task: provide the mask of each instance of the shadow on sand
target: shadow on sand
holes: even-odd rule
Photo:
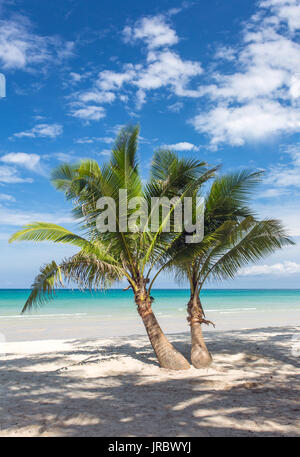
[[[2,398],[0,408],[0,433],[4,435],[18,429],[32,435],[87,436],[261,436],[283,436],[280,427],[295,423],[300,410],[295,386],[299,381],[295,374],[287,374],[285,382],[278,386],[271,381],[277,373],[266,370],[264,360],[294,367],[299,366],[298,361],[281,343],[291,341],[295,333],[294,328],[261,328],[261,329],[225,332],[208,332],[207,339],[209,348],[216,358],[215,366],[221,380],[227,369],[236,369],[242,372],[235,385],[219,388],[222,382],[210,377],[209,370],[192,370],[174,375],[162,370],[166,376],[156,378],[155,372],[143,371],[120,371],[85,377],[84,366],[100,366],[104,361],[119,360],[128,356],[150,368],[157,364],[150,346],[143,337],[133,337],[139,346],[132,345],[129,339],[120,339],[120,344],[112,343],[102,347],[95,346],[94,340],[72,340],[72,350],[53,353],[1,358],[0,375],[0,394]],[[179,350],[189,358],[188,335],[174,334],[169,338]],[[243,371],[251,369],[251,364],[256,365],[248,388]],[[226,366],[226,357],[241,354],[245,355]],[[80,362],[65,364],[73,354],[80,355]],[[218,366],[218,359],[223,359],[222,363]],[[42,365],[43,369],[34,367]]]

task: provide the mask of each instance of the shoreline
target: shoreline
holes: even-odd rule
[[[18,341],[28,341],[95,338],[104,338],[135,335],[145,335],[145,330],[141,320],[137,313],[127,316],[115,317],[117,316],[105,317],[98,315],[78,314],[60,316],[58,315],[38,316],[31,315],[16,317],[5,316],[0,319],[0,333],[1,339],[9,342]],[[300,309],[298,310],[260,310],[228,311],[206,312],[207,318],[215,323],[217,331],[239,330],[244,329],[263,327],[291,326],[300,321]],[[190,331],[184,314],[176,316],[160,314],[154,310],[160,324],[165,333],[184,333]],[[212,331],[212,327],[203,326],[206,335]]]

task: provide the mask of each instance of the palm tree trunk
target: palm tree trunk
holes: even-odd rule
[[[150,341],[161,367],[172,370],[186,370],[190,368],[190,365],[183,355],[175,349],[165,336],[152,310],[151,304],[151,300],[148,295],[145,287],[141,287],[135,295],[135,301],[137,305],[138,311],[142,319]]]
[[[200,300],[199,296],[199,294],[191,295],[191,298],[187,305],[188,317],[187,319],[190,324],[191,330],[191,340],[192,344],[191,355],[191,359],[192,363],[195,368],[203,368],[209,366],[212,362],[212,357],[207,348],[204,339],[201,326],[202,322],[209,322],[204,320],[203,315],[203,311]]]

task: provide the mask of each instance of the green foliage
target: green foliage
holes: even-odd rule
[[[175,274],[179,280],[187,276],[189,280],[192,293],[199,293],[201,289],[207,280],[221,280],[234,278],[241,268],[249,263],[257,262],[266,256],[285,246],[295,244],[288,236],[279,220],[257,220],[254,212],[249,206],[250,199],[255,188],[262,178],[262,172],[250,172],[244,169],[243,171],[215,178],[205,201],[204,230],[204,239],[196,245],[185,246],[183,242],[183,234],[171,248],[170,256],[172,260],[169,263],[168,267],[175,270]]]
[[[144,227],[136,233],[120,230],[121,220],[124,215],[119,204],[119,189],[127,189],[127,204],[133,197],[144,197],[150,206],[151,198],[165,196],[170,198],[179,194],[181,200],[185,196],[196,195],[200,188],[215,172],[216,168],[207,169],[205,163],[197,160],[179,159],[177,155],[169,151],[159,151],[154,156],[149,184],[143,185],[140,174],[137,152],[139,130],[138,126],[131,126],[120,131],[113,148],[110,161],[100,168],[97,162],[88,159],[74,165],[63,164],[52,172],[52,181],[54,186],[64,193],[65,197],[73,203],[73,216],[78,223],[82,233],[81,237],[58,225],[44,222],[37,222],[27,225],[12,236],[9,242],[20,241],[32,241],[36,242],[47,241],[75,246],[80,249],[76,255],[58,265],[54,262],[42,268],[33,285],[31,294],[23,310],[29,309],[53,297],[55,288],[63,286],[62,277],[66,283],[74,282],[83,288],[105,288],[126,277],[134,291],[138,289],[140,277],[149,278],[153,269],[158,265],[167,266],[170,258],[165,255],[181,234],[171,231],[167,232],[163,230],[168,219],[173,224],[173,207],[170,208],[164,218],[160,218],[156,232],[148,231],[148,226],[151,222],[151,213]],[[116,203],[117,225],[116,232],[99,233],[96,226],[96,220],[99,213],[96,202],[102,197],[112,197]],[[130,210],[129,216],[135,210]]]
[[[40,305],[53,298],[55,289],[56,288],[63,285],[62,280],[60,267],[53,261],[48,264],[41,267],[40,272],[37,276],[32,286],[32,290],[30,295],[27,300],[22,310],[22,314],[23,313],[34,306]]]
[[[144,197],[150,209],[153,197],[178,198],[180,202],[187,196],[195,198],[203,193],[203,185],[217,174],[218,167],[208,167],[205,162],[194,159],[179,158],[174,152],[166,150],[155,151],[151,167],[149,182],[144,185],[141,178],[137,151],[139,130],[138,126],[131,126],[121,130],[112,149],[110,161],[101,167],[95,160],[86,160],[74,165],[63,164],[52,172],[52,183],[73,205],[72,213],[80,228],[80,236],[58,225],[44,222],[35,222],[27,225],[11,236],[10,241],[45,241],[75,246],[79,249],[78,253],[58,265],[54,262],[42,267],[32,286],[32,291],[24,307],[23,311],[40,304],[53,297],[55,289],[63,286],[63,282],[76,284],[82,288],[106,288],[125,277],[134,291],[138,290],[140,278],[153,279],[148,288],[148,294],[156,278],[163,269],[173,270],[177,278],[185,277],[189,279],[192,292],[200,291],[207,279],[217,280],[233,278],[242,266],[254,262],[292,242],[286,235],[281,223],[275,220],[258,221],[249,204],[250,197],[263,173],[244,171],[215,178],[205,199],[204,238],[200,243],[186,244],[185,239],[187,234],[184,230],[174,232],[174,206],[168,207],[164,215],[161,209],[157,226],[154,231],[149,230],[153,217],[153,207],[144,224],[137,232],[120,230],[122,218],[133,213],[133,209],[124,214],[119,202],[119,189],[127,189],[127,205],[132,198]],[[112,197],[116,203],[117,231],[101,233],[97,230],[96,221],[98,215],[97,202],[102,197]],[[170,230],[165,231],[166,223],[170,223]],[[194,207],[195,214],[199,208]],[[154,267],[156,272],[153,278]]]

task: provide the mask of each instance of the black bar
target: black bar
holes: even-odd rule
[[[205,453],[214,454],[214,452],[230,453],[232,455],[243,455],[246,449],[248,453],[252,450],[261,450],[261,445],[268,446],[268,454],[273,445],[276,451],[283,451],[286,453],[290,444],[291,448],[295,446],[295,438],[277,437],[215,437],[191,438],[185,437],[175,438],[155,437],[151,438],[147,437],[122,437],[118,438],[94,437],[81,438],[77,437],[51,437],[44,438],[0,438],[0,449],[6,444],[11,454],[16,447],[21,448],[23,452],[27,450],[32,454],[32,451],[38,450],[40,454],[51,453],[60,454],[64,447],[68,450],[68,456],[74,451],[78,455],[83,455],[83,457],[106,456],[114,457],[115,456],[149,456],[198,456]]]

